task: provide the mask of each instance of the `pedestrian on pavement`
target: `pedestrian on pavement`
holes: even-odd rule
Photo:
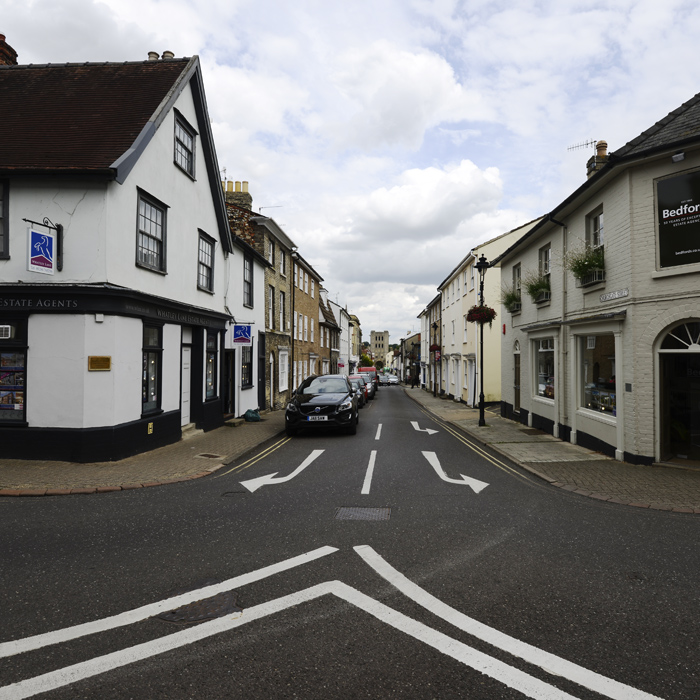
[[[411,379],[411,388],[415,388],[416,384],[416,375],[414,374]]]

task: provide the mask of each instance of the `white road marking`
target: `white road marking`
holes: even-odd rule
[[[502,662],[492,658],[385,605],[339,581],[329,581],[245,610],[239,618],[228,616],[155,640],[0,688],[0,700],[20,700],[74,683],[129,664],[167,652],[236,628],[327,594],[332,594],[394,628],[422,642],[448,656],[536,700],[576,700],[573,696]]]
[[[299,474],[324,452],[324,450],[314,450],[304,462],[299,466],[289,475],[282,477],[275,478],[277,473],[273,473],[249,480],[240,482],[244,487],[253,492],[265,485],[277,484],[289,481]]]
[[[382,424],[380,423],[378,426],[375,438],[375,440],[379,440],[380,438],[382,428]]]
[[[429,436],[430,435],[435,434],[440,431],[427,428],[426,429],[422,429],[419,427],[419,423],[415,421],[411,421],[411,424],[416,431],[423,432],[427,432]]]
[[[469,486],[475,493],[479,493],[489,485],[488,483],[460,474],[460,479],[449,478],[442,468],[435,452],[431,452],[423,451],[422,454],[431,465],[441,479],[449,483]]]
[[[592,671],[507,635],[469,617],[449,606],[421,588],[391,566],[367,544],[353,547],[367,564],[409,598],[434,614],[461,630],[477,638],[541,668],[551,674],[564,677],[584,687],[615,700],[660,700],[658,697],[636,689]]]
[[[135,623],[191,603],[211,597],[220,593],[258,581],[273,575],[313,561],[338,551],[335,547],[326,546],[263,568],[227,580],[223,582],[202,588],[150,604],[106,618],[22,639],[0,643],[0,658],[7,657],[96,633]]]
[[[374,469],[377,451],[373,450],[371,453],[368,467],[362,489],[361,494],[365,495],[370,493],[370,487]]]

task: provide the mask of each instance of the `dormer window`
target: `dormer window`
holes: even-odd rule
[[[177,116],[175,120],[174,149],[174,161],[180,168],[190,176],[194,178],[195,172],[194,164],[195,148],[195,132],[186,122],[182,117]]]

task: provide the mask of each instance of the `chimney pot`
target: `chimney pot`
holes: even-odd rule
[[[241,183],[240,181],[236,181],[235,184],[235,191],[237,192],[241,192]]]
[[[173,59],[175,54],[171,51],[164,51],[162,55],[163,60]]]
[[[233,192],[234,185],[233,181],[228,181],[227,184],[227,191],[229,192]]]
[[[18,65],[17,57],[17,53],[10,45],[6,43],[4,34],[0,34],[0,65]]]
[[[159,59],[159,55],[157,52],[153,51],[149,51],[148,54],[148,60],[151,61],[156,61]]]
[[[249,192],[248,191],[248,181],[242,181],[242,191],[245,193]]]
[[[596,145],[596,150],[597,158],[603,158],[607,157],[607,149],[608,145],[605,140],[599,140]]]

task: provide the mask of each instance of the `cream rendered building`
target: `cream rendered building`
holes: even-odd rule
[[[475,247],[438,287],[441,297],[442,331],[442,346],[440,392],[471,406],[478,406],[480,389],[479,370],[481,366],[479,337],[480,325],[466,321],[468,312],[472,306],[479,304],[479,275],[475,264],[483,254],[488,262],[502,253],[536,224],[536,220]],[[502,317],[500,312],[501,280],[499,268],[488,268],[484,278],[484,304],[497,310],[498,315],[491,327],[484,323],[484,394],[486,402],[501,401],[501,375],[500,360]]]

